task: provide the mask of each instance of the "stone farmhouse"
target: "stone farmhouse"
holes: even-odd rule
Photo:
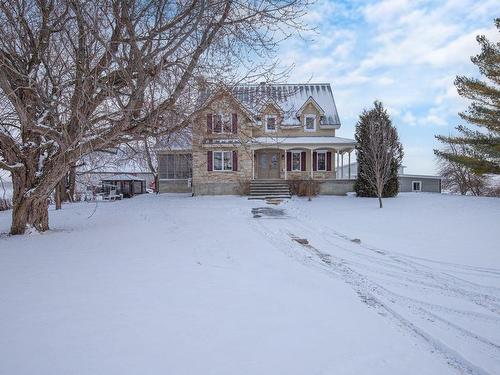
[[[215,91],[204,93],[202,111],[193,119],[192,142],[189,148],[162,151],[158,152],[159,168],[159,192],[191,192],[196,195],[223,194],[241,194],[248,184],[253,195],[269,195],[273,192],[287,196],[289,183],[297,180],[320,180],[320,194],[342,194],[352,190],[353,181],[348,170],[345,179],[338,179],[336,169],[343,167],[344,157],[348,166],[356,142],[352,139],[337,137],[336,132],[341,126],[331,86],[327,83],[305,84],[253,84],[241,85],[230,88],[220,86]]]

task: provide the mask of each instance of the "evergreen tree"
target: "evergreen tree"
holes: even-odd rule
[[[470,129],[462,125],[455,128],[459,131],[459,136],[435,136],[438,140],[446,144],[461,145],[462,152],[458,154],[449,152],[445,150],[434,150],[435,154],[440,158],[463,165],[477,174],[500,174],[500,42],[492,43],[484,36],[478,36],[477,40],[481,47],[481,53],[471,58],[472,62],[478,67],[481,75],[486,79],[482,80],[457,75],[455,82],[459,95],[473,101],[465,112],[459,113],[460,117],[468,123],[478,128]],[[496,18],[495,23],[497,28],[500,32],[500,18]]]
[[[382,183],[382,195],[378,198],[387,197],[393,197],[397,195],[399,190],[399,186],[397,174],[402,161],[403,153],[402,145],[399,141],[396,130],[387,112],[384,108],[381,102],[375,101],[373,109],[363,111],[356,126],[355,138],[357,142],[356,151],[357,149],[358,175],[354,187],[358,196],[365,197],[376,197],[380,195],[377,192],[377,180]]]

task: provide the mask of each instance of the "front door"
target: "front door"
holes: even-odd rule
[[[258,178],[263,179],[279,179],[280,175],[280,171],[279,169],[280,163],[279,152],[262,152],[258,154]]]

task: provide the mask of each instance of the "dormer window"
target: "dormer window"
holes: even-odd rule
[[[277,120],[276,116],[272,115],[268,115],[265,119],[265,128],[266,132],[276,132],[276,131],[277,123],[276,125]]]
[[[304,122],[305,122],[304,126],[304,130],[307,131],[315,131],[316,129],[316,116],[314,115],[305,115],[305,119]]]

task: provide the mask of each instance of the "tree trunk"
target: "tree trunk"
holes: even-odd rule
[[[48,220],[48,201],[47,197],[34,197],[24,198],[24,197],[17,201],[13,208],[12,216],[11,235],[24,234],[27,228],[31,227],[40,232],[45,231],[49,229]]]
[[[55,204],[56,210],[57,210],[61,209],[62,203],[62,193],[61,191],[63,187],[61,182],[59,182],[56,187],[55,190]]]
[[[155,173],[154,175],[154,179],[155,193],[158,194],[159,194],[159,178],[158,174]]]
[[[382,200],[381,195],[378,196],[379,204],[379,208],[383,208]]]
[[[67,194],[67,198],[68,198],[70,202],[74,202],[75,197],[76,181],[76,167],[73,163],[73,166],[72,164],[68,173],[68,184],[69,186]]]
[[[12,202],[13,206],[12,215],[12,220],[10,233],[13,235],[24,234],[29,227],[41,232],[45,231],[49,229],[48,216],[48,210],[49,198],[51,191],[47,190],[43,193],[35,193],[35,181],[34,174],[31,169],[26,173],[25,171],[18,173],[12,173],[13,191],[13,197]]]

